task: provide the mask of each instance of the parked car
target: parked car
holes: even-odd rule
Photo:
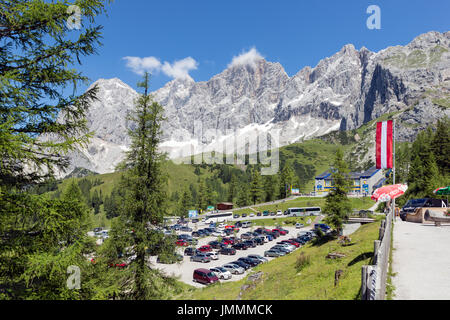
[[[191,255],[190,261],[206,263],[211,261],[211,258],[205,253],[197,253],[196,255],[192,256]]]
[[[409,213],[413,213],[417,208],[424,207],[443,207],[443,203],[448,208],[448,204],[447,200],[441,199],[425,198],[421,198],[423,199],[411,199],[404,205],[400,211],[400,217],[404,222],[406,219],[406,215]]]
[[[248,245],[244,243],[235,243],[237,244],[233,244],[232,247],[233,248],[236,250],[246,250],[248,249]]]
[[[175,244],[177,245],[175,246],[188,246],[189,244],[186,240],[182,239],[178,239],[180,240],[177,240]]]
[[[300,223],[296,223],[295,226],[295,228],[299,229],[304,227],[304,224]]]
[[[212,247],[209,245],[204,245],[198,248],[198,250],[202,252],[208,252],[212,251]]]
[[[286,231],[279,229],[281,228],[275,228],[277,229],[272,229],[272,232],[277,232],[281,235],[286,235]]]
[[[262,216],[262,213],[258,211],[256,215],[259,217],[260,216]]]
[[[235,241],[231,238],[223,238],[222,241],[223,244],[227,245],[231,245],[235,243]]]
[[[256,237],[252,240],[256,241],[257,245],[264,245],[265,241],[264,242],[264,238],[257,236],[259,237]]]
[[[315,230],[320,229],[324,232],[326,232],[331,228],[328,225],[321,223],[317,224],[315,224],[314,227]]]
[[[275,216],[277,214],[274,212],[270,212],[270,216]]]
[[[246,239],[243,243],[249,247],[250,249],[250,247],[255,248],[257,246],[257,242],[255,240],[251,239],[247,240]]]
[[[262,263],[266,262],[269,260],[261,256],[256,254],[251,254],[253,255],[248,255],[247,257],[258,260]]]
[[[192,230],[192,228],[186,226],[182,226],[180,229],[180,231],[189,232],[193,231]]]
[[[249,217],[255,217],[255,215],[252,211],[252,213],[250,213]]]
[[[264,252],[264,254],[265,257],[276,257],[283,256],[287,253],[286,252],[274,249],[270,249]]]
[[[227,264],[226,264],[222,267],[229,271],[233,274],[243,274],[245,271],[246,270],[238,265],[231,263]]]
[[[269,211],[263,211],[263,216],[269,216]]]
[[[245,257],[238,258],[238,261],[241,261],[251,266],[252,267],[253,267],[257,266],[260,262],[254,259],[246,258],[247,257]]]
[[[227,255],[235,255],[236,253],[236,249],[234,248],[222,248],[219,252],[220,254]]]
[[[196,254],[197,250],[195,248],[189,247],[184,250],[184,255],[188,256],[192,256]]]
[[[207,245],[209,245],[214,249],[220,249],[221,247],[221,243],[218,241],[211,241],[207,243],[209,244]]]
[[[218,254],[215,252],[208,252],[205,254],[211,258],[211,260],[218,260],[219,258]]]
[[[235,264],[236,264],[241,267],[245,269],[246,270],[250,269],[251,267],[252,266],[248,264],[243,262],[244,261],[237,260],[230,263]]]
[[[240,217],[240,215],[238,214],[234,214],[233,217],[234,218],[236,219]]]
[[[193,281],[196,282],[206,284],[211,284],[216,282],[220,280],[219,279],[216,274],[212,271],[208,269],[195,269],[193,273]]]
[[[293,245],[296,247],[298,247],[301,245],[295,241],[291,240],[282,240],[281,242]]]
[[[254,236],[249,232],[245,232],[247,233],[243,233],[241,236],[241,239],[250,239]]]
[[[220,279],[224,280],[228,280],[232,278],[232,275],[230,271],[222,267],[213,267],[215,268],[210,268],[211,271],[215,273],[216,276]]]
[[[279,216],[283,215],[283,212],[281,210],[277,210],[276,213],[277,216]]]
[[[248,214],[244,213],[240,216],[243,218],[247,217],[247,215]]]
[[[276,249],[274,250],[282,251],[286,253],[289,253],[293,251],[293,249],[287,247],[282,245],[277,245],[271,248],[272,249]]]

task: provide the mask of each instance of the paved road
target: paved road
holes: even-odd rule
[[[432,225],[407,222],[399,220],[394,223],[393,252],[393,272],[397,274],[393,279],[393,284],[395,287],[395,300],[450,300],[450,225],[443,225],[439,228]]]

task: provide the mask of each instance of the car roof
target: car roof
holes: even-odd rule
[[[194,272],[202,272],[207,273],[211,272],[211,270],[203,268],[198,268],[200,269],[195,269]]]

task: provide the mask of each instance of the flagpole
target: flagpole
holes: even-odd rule
[[[395,127],[395,119],[393,119],[393,185],[397,184],[396,183],[395,170],[395,133],[396,132]],[[395,220],[395,197],[392,202],[393,208],[393,214],[392,219]]]

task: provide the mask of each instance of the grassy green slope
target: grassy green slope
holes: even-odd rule
[[[359,299],[361,280],[361,266],[369,264],[373,254],[373,241],[377,239],[380,222],[362,225],[352,236],[352,244],[344,247],[338,244],[336,240],[317,246],[310,244],[286,256],[275,259],[267,263],[254,268],[255,273],[260,271],[264,273],[262,282],[243,292],[242,299],[257,300],[307,300],[312,299],[317,300],[350,300]],[[250,284],[247,277],[239,281],[223,283],[200,289],[188,288],[176,299],[188,299],[205,300],[220,299],[233,300],[237,298],[243,285]],[[302,252],[310,258],[310,264],[301,270],[296,269],[296,260]],[[334,260],[325,258],[330,252],[337,252],[345,254],[344,258]],[[334,277],[336,270],[344,270],[338,287],[334,287]]]

